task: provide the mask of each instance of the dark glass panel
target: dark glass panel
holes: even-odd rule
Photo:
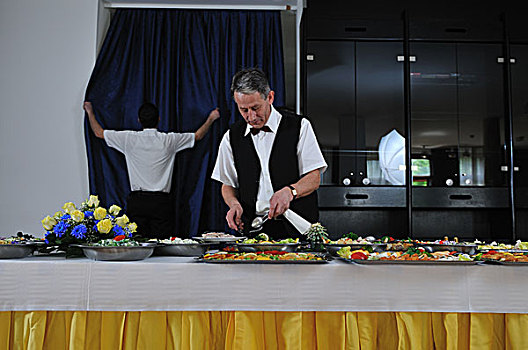
[[[503,165],[507,165],[504,148],[504,114],[503,81],[503,64],[497,62],[497,58],[502,56],[502,46],[498,44],[457,44],[458,72],[458,104],[459,126],[459,154],[460,186],[505,186],[507,182],[507,172],[501,170]]]
[[[326,160],[329,167],[322,177],[322,184],[341,184],[341,180],[348,174],[354,172],[355,162],[353,151],[356,143],[355,136],[355,83],[355,43],[338,41],[307,41],[307,53],[312,59],[307,59],[306,71],[307,71],[306,113],[311,119]]]
[[[390,140],[395,140],[396,144],[386,144],[384,155],[378,154],[381,139],[394,130],[404,137],[403,63],[396,58],[403,53],[403,42],[357,42],[356,47],[356,64],[357,72],[356,77],[357,125],[356,132],[357,168],[360,184],[381,185],[404,185],[405,163],[404,138],[394,137]],[[380,164],[379,159],[383,156],[385,164]],[[392,174],[386,175],[385,171]],[[388,164],[391,160],[393,164]]]
[[[413,158],[420,159],[428,159],[430,167],[430,178],[420,177],[420,181],[424,181],[429,186],[447,186],[445,184],[458,185],[458,130],[456,48],[455,44],[435,43],[410,43],[411,58],[415,57],[416,61],[411,63],[411,105],[412,117],[411,121]]]

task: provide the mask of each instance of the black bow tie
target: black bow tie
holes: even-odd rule
[[[252,135],[256,135],[261,131],[268,132],[272,132],[272,130],[266,125],[259,129],[257,128],[250,128],[250,131]]]

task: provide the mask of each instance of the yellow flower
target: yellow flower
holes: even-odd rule
[[[53,217],[56,219],[57,219],[63,216],[63,215],[62,211],[57,211],[54,215]]]
[[[127,223],[129,223],[129,219],[126,215],[122,215],[124,216],[118,217],[116,219],[116,224],[123,228],[125,228]]]
[[[79,222],[81,222],[84,218],[84,213],[79,210],[76,210],[71,213],[71,217],[74,221]]]
[[[97,228],[99,232],[104,234],[109,233],[113,226],[111,220],[109,219],[105,219],[100,221],[97,223]]]
[[[75,205],[71,202],[68,202],[64,204],[62,208],[67,214],[71,214],[72,212],[76,210],[76,209]]]
[[[86,203],[87,203],[88,206],[93,207],[98,207],[98,206],[100,202],[98,198],[98,196],[94,195],[90,195],[90,196]]]
[[[53,228],[57,223],[57,221],[53,218],[48,215],[41,221],[42,224],[45,229],[45,230],[49,231],[53,229]]]
[[[105,208],[99,207],[94,210],[94,218],[97,220],[101,220],[105,218],[107,214],[107,212]]]
[[[121,208],[120,207],[116,205],[112,205],[109,209],[109,212],[113,215],[117,215],[121,210]]]
[[[128,224],[128,229],[131,231],[129,232],[135,233],[137,229],[137,224],[134,222],[132,222]]]

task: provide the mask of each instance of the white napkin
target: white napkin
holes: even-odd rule
[[[305,234],[311,227],[311,223],[306,220],[296,213],[290,209],[287,209],[283,215],[301,234]],[[269,202],[261,201],[256,201],[256,210],[257,214],[262,215],[266,213],[269,209]]]

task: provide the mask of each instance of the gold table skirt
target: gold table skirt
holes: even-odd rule
[[[126,312],[89,311],[0,311],[0,349],[68,349],[72,350],[89,349],[257,349],[385,349],[528,349],[528,314],[445,313],[403,312],[274,312],[244,311],[159,311]]]

